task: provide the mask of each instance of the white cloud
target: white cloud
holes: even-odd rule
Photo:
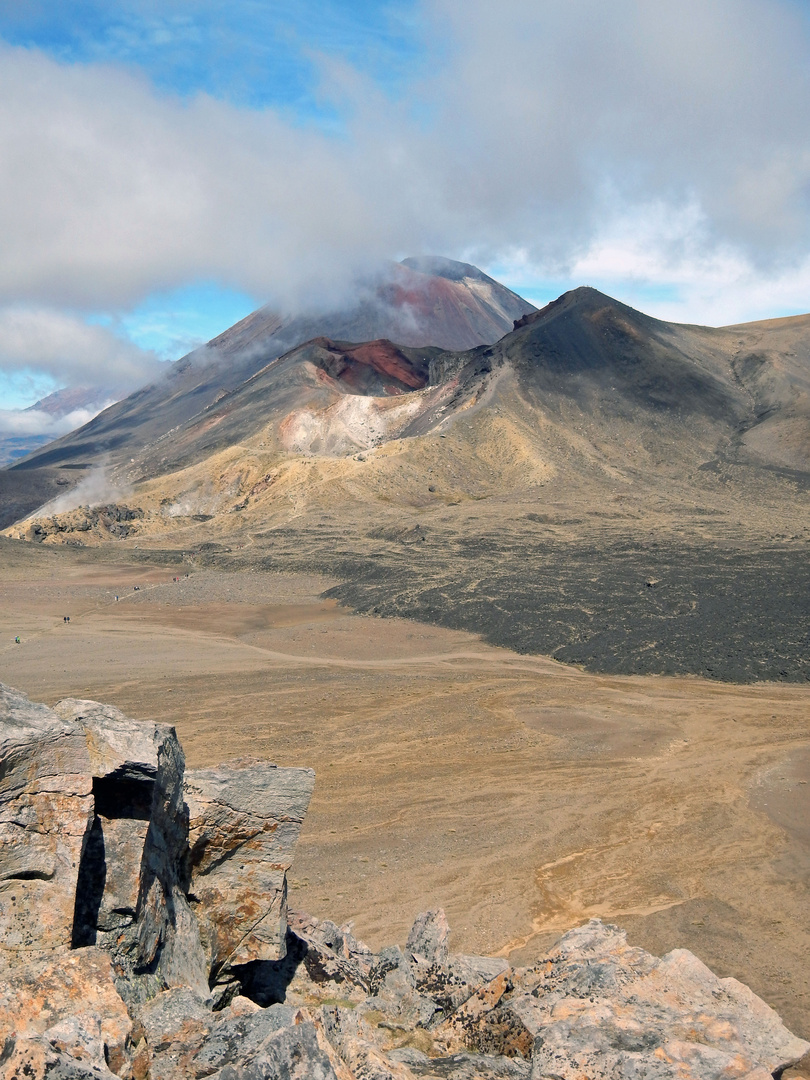
[[[676,281],[710,321],[734,306],[729,297],[746,280],[752,301],[781,291],[810,251],[810,51],[806,22],[787,0],[512,0],[423,0],[426,34],[438,41],[437,61],[407,99],[395,105],[357,72],[322,60],[323,93],[339,103],[347,120],[340,136],[294,126],[280,113],[242,109],[202,96],[186,104],[113,67],[62,65],[28,49],[2,49],[0,64],[0,229],[5,253],[0,268],[0,304],[122,311],[148,293],[194,280],[217,280],[288,305],[313,297],[334,304],[339,286],[381,258],[423,252],[465,255],[489,265],[519,250],[541,275],[597,272],[618,281],[649,273]]]
[[[620,288],[620,298],[662,319],[720,326],[807,310],[810,305],[810,254],[783,267],[773,266],[765,274],[743,249],[729,243],[707,241],[708,222],[694,203],[679,210],[659,203],[613,219],[570,266],[571,279],[603,288],[611,281]]]
[[[158,374],[161,369],[155,354],[119,338],[106,327],[88,324],[75,316],[53,309],[19,305],[0,308],[0,371],[31,369],[52,374],[61,385],[102,385],[117,391],[128,391]]]
[[[112,402],[108,401],[102,403],[96,408],[80,408],[60,416],[55,416],[45,411],[36,409],[14,410],[0,409],[0,432],[4,436],[31,436],[46,435],[54,439],[84,425]]]

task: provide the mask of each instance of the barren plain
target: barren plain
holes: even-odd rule
[[[402,939],[416,911],[444,905],[458,951],[501,952],[515,960],[536,956],[561,932],[594,914],[627,927],[631,940],[657,953],[688,947],[722,975],[736,975],[776,1008],[796,1034],[810,1035],[810,933],[806,916],[810,894],[810,735],[810,691],[805,681],[740,685],[692,676],[596,674],[531,653],[496,647],[472,632],[407,619],[358,614],[331,595],[339,578],[303,572],[300,535],[298,558],[291,546],[241,547],[208,554],[138,548],[127,541],[94,550],[0,541],[0,678],[41,702],[74,695],[110,702],[135,717],[175,724],[192,767],[247,755],[316,768],[316,790],[293,867],[291,906],[339,921],[354,920],[356,933],[373,945]],[[788,544],[789,564],[800,573],[801,551]]]

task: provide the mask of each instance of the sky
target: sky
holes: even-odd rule
[[[590,284],[657,317],[716,325],[810,311],[810,0],[498,0],[230,0],[0,0],[0,427],[17,411],[59,387],[98,386],[105,404],[158,374],[162,367],[266,302],[285,312],[324,309],[346,301],[358,279],[390,259],[436,253],[472,262],[539,305],[580,284]]]

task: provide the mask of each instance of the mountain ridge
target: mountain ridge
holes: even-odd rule
[[[263,306],[197,350],[173,364],[162,381],[145,386],[103,412],[87,425],[34,452],[13,467],[20,469],[93,463],[103,453],[112,461],[162,436],[216,402],[218,396],[233,390],[266,366],[268,362],[305,342],[321,336],[356,343],[386,337],[406,346],[436,346],[462,349],[497,340],[519,316],[534,307],[477,269],[471,278],[468,264],[456,264],[449,260],[428,260],[439,272],[425,273],[397,263],[383,279],[368,286],[355,304],[331,313],[287,319]]]
[[[466,438],[457,455],[465,464],[468,483],[453,481],[454,498],[505,497],[522,480],[509,461],[520,461],[533,485],[564,476],[598,490],[614,478],[652,488],[676,479],[673,468],[686,474],[736,463],[754,470],[781,470],[799,477],[810,475],[810,317],[718,328],[662,322],[588,286],[567,292],[541,310],[525,312],[499,340],[466,351],[395,344],[385,337],[358,343],[320,334],[253,368],[248,377],[212,393],[210,378],[204,395],[179,391],[189,415],[179,419],[156,408],[147,387],[72,435],[15,467],[12,473],[33,472],[39,461],[88,466],[110,463],[113,482],[126,487],[156,484],[165,489],[171,474],[194,469],[193,488],[204,486],[219,454],[243,459],[245,476],[259,470],[259,458],[292,465],[297,456],[336,457],[338,473],[352,472],[349,456],[396,445],[411,458],[422,460],[419,441],[445,435],[462,423]],[[219,337],[237,351],[244,346],[245,325],[254,336],[254,315]],[[159,434],[138,446],[131,432],[148,433],[150,423]],[[355,489],[355,497],[377,506],[379,494]],[[119,428],[115,418],[128,409],[134,424]],[[99,454],[91,437],[101,429],[105,454]],[[413,504],[413,497],[403,490],[399,501],[404,508]]]

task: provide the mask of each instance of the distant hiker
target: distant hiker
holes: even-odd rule
[[[66,623],[68,621],[66,616],[63,617],[63,622]]]
[[[19,636],[16,636],[15,639],[15,643],[20,644],[21,642],[21,640]]]

